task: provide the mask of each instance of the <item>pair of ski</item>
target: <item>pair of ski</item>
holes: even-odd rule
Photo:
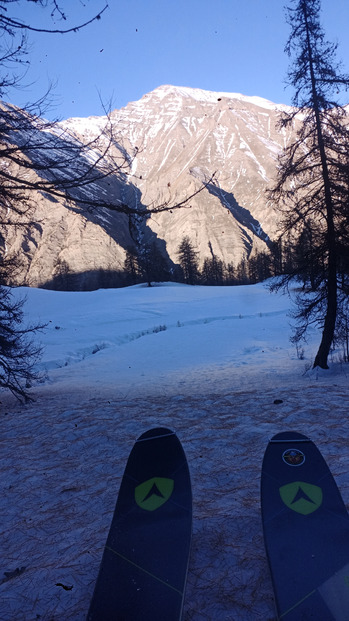
[[[189,469],[183,449],[175,433],[166,428],[156,428],[145,433],[135,442],[126,466],[88,615],[86,621],[177,621],[181,619],[191,540],[192,520],[192,499]],[[349,518],[339,491],[326,463],[316,446],[307,437],[297,433],[287,432],[278,434],[270,440],[264,456],[261,481],[262,518],[265,544],[274,588],[277,618],[288,621],[349,621]]]

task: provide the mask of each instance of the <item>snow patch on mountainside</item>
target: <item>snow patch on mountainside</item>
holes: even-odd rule
[[[238,100],[242,102],[246,102],[270,110],[281,110],[288,111],[292,109],[292,108],[283,104],[277,104],[258,96],[248,96],[232,92],[208,91],[197,88],[170,86],[172,85],[162,85],[153,91],[161,100],[170,93],[194,99],[197,101],[205,103],[215,103],[221,99],[225,98]]]

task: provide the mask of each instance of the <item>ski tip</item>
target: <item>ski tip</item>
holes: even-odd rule
[[[287,432],[282,432],[275,435],[270,439],[270,443],[284,443],[284,442],[289,444],[291,442],[310,442],[311,440],[306,436],[300,433],[291,431],[285,431]]]
[[[154,428],[147,431],[140,436],[137,440],[137,442],[139,442],[147,440],[151,440],[167,436],[174,435],[176,434],[168,428],[157,427],[159,428]]]

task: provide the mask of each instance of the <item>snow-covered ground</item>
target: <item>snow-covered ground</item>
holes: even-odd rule
[[[300,359],[290,341],[289,298],[271,293],[262,285],[243,287],[193,287],[171,284],[150,288],[143,286],[83,293],[68,293],[26,289],[28,319],[49,324],[41,337],[44,348],[42,363],[44,382],[33,389],[34,403],[21,406],[10,394],[0,392],[1,424],[0,617],[2,621],[83,621],[87,613],[126,460],[136,438],[151,426],[168,426],[177,432],[188,458],[193,488],[193,539],[183,621],[270,621],[275,618],[272,589],[263,543],[259,496],[260,468],[269,437],[280,431],[291,429],[310,435],[325,456],[348,507],[349,497],[348,369],[335,357],[330,372],[308,370],[319,341],[319,334],[313,331]]]

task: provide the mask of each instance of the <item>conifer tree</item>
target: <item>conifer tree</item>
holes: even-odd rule
[[[135,249],[129,248],[126,252],[126,257],[124,263],[124,270],[126,274],[127,284],[131,283],[133,285],[139,282],[140,272],[137,257],[137,253]]]
[[[349,76],[343,73],[340,65],[336,59],[336,45],[327,42],[320,21],[320,0],[292,0],[286,12],[291,31],[285,50],[291,59],[287,82],[296,90],[293,99],[294,110],[283,115],[280,125],[283,129],[294,125],[298,128],[296,138],[284,150],[279,163],[279,176],[276,184],[269,195],[283,213],[283,235],[295,240],[304,234],[305,226],[313,244],[312,266],[316,265],[316,279],[310,279],[297,300],[296,325],[293,341],[297,341],[304,337],[310,324],[319,326],[322,331],[322,337],[314,362],[314,367],[328,368],[328,358],[331,346],[335,339],[340,307],[344,302],[337,278],[339,264],[343,250],[343,239],[348,239],[348,219],[349,185],[348,181],[349,145],[348,119],[339,101],[339,94],[349,87]],[[297,269],[279,283],[287,287],[290,278],[297,275]],[[304,266],[300,264],[298,274],[303,270]]]
[[[205,258],[203,266],[201,275],[203,280],[205,284],[210,285],[222,285],[224,280],[225,265],[223,261],[216,256],[213,250],[211,242],[209,240],[208,244],[211,256],[210,258]]]
[[[190,236],[185,236],[179,246],[177,254],[181,268],[183,273],[184,281],[188,284],[193,285],[197,283],[199,278],[198,259],[198,254],[193,245],[189,237]]]

